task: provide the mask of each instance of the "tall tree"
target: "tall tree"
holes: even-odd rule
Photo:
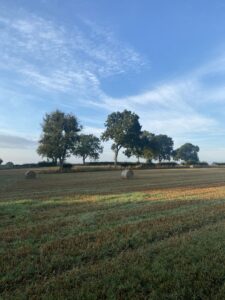
[[[66,114],[58,110],[44,116],[42,125],[43,133],[39,142],[39,146],[37,150],[38,154],[39,154],[52,160],[56,165],[58,161],[61,169],[66,158],[70,156],[74,148],[74,146],[78,139],[78,133],[81,129],[77,119],[74,115],[70,114]]]
[[[141,132],[139,138],[135,144],[132,148],[127,148],[125,152],[124,152],[126,156],[130,157],[131,156],[136,156],[138,160],[138,163],[140,158],[144,158],[148,161],[152,159],[154,157],[155,149],[155,144],[154,139],[155,135],[145,130]]]
[[[200,149],[199,147],[194,145],[190,143],[186,143],[179,148],[175,150],[173,155],[175,160],[182,160],[186,162],[186,163],[190,162],[195,163],[199,162],[199,160],[198,153]]]
[[[155,146],[156,144],[155,158],[159,160],[160,164],[162,160],[170,160],[173,152],[173,147],[174,143],[171,137],[169,137],[166,135],[165,135],[159,134],[161,135],[156,135],[154,138]]]
[[[124,112],[114,112],[109,115],[105,123],[106,130],[102,135],[102,140],[104,141],[113,140],[113,144],[112,144],[111,148],[114,152],[115,156],[115,166],[117,163],[118,154],[121,148],[133,148],[136,143],[138,142],[141,130],[141,126],[139,122],[139,117],[138,115],[127,110],[122,111]]]
[[[84,135],[86,134],[82,134],[79,136],[79,140],[75,145],[75,147],[73,153],[78,156],[82,157],[83,161],[83,164],[85,164],[85,161],[88,157],[96,160],[97,159],[99,158],[100,153],[104,152],[103,151],[103,146],[102,148],[100,139],[92,134]]]
[[[3,161],[0,157],[0,166],[3,162]]]
[[[151,133],[147,131],[143,131],[143,134],[144,144],[142,157],[146,159],[147,162],[151,162],[157,154],[158,152],[157,142],[155,138],[156,137],[155,134]]]

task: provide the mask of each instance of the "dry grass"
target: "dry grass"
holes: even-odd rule
[[[136,171],[136,180],[126,181],[121,180],[118,172],[91,173],[83,177],[79,174],[40,175],[34,182],[23,180],[19,171],[1,172],[0,221],[0,277],[0,298],[5,299],[223,299],[225,287],[225,184],[223,184],[224,170],[180,170],[154,171]],[[111,192],[106,193],[111,181]],[[176,183],[177,187],[167,187]]]
[[[190,169],[152,170],[135,170],[134,175],[134,179],[129,181],[124,182],[121,178],[121,171],[111,171],[56,174],[39,174],[36,180],[27,181],[24,177],[25,170],[0,170],[0,199],[6,199],[43,198],[57,196],[79,195],[82,194],[92,195],[132,192],[159,188],[180,187],[193,187],[223,185],[225,182],[225,168],[223,169]],[[36,170],[37,174],[40,170]]]

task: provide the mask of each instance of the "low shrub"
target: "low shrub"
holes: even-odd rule
[[[173,168],[177,166],[179,164],[175,162],[163,162],[155,164],[155,167],[158,168]]]
[[[63,166],[63,170],[64,170],[68,171],[72,169],[73,165],[74,164],[68,163],[64,163]]]
[[[38,162],[37,166],[40,167],[47,167],[56,166],[56,164],[52,162],[44,161],[40,161],[42,162]]]

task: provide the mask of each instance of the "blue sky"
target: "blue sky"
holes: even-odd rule
[[[117,0],[113,1],[103,0],[39,0],[35,1],[25,0],[0,0],[0,156],[5,161],[11,161],[19,163],[42,160],[36,153],[37,142],[41,133],[41,122],[45,113],[58,109],[75,114],[84,126],[84,132],[100,135],[104,128],[104,122],[108,114],[114,111],[128,109],[136,112],[139,116],[143,128],[157,134],[162,133],[173,137],[176,147],[188,142],[200,145],[200,160],[215,161],[225,161],[225,3],[221,0],[173,0],[169,1],[163,0]],[[101,159],[110,160],[114,157],[107,142]]]

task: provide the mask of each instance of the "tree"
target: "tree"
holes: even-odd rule
[[[0,166],[3,162],[3,161],[0,157]]]
[[[186,143],[179,148],[175,150],[173,156],[175,160],[182,160],[186,162],[186,163],[191,162],[195,163],[199,162],[199,160],[198,153],[200,149],[199,147],[194,145],[190,143]]]
[[[43,133],[39,142],[39,146],[37,150],[38,154],[39,154],[52,160],[56,164],[59,162],[61,170],[66,157],[70,156],[78,139],[78,133],[81,129],[77,119],[74,115],[70,114],[66,114],[58,110],[57,110],[49,114],[46,114],[43,120],[42,129],[43,129]]]
[[[144,142],[142,138],[142,132],[140,136],[141,137],[138,137],[135,143],[136,144],[131,145],[125,149],[124,154],[128,157],[135,156],[137,159],[139,163],[141,157],[142,157],[143,152]]]
[[[99,158],[99,154],[103,152],[103,146],[102,148],[100,139],[92,134],[87,135],[83,134],[82,133],[79,137],[79,141],[75,144],[75,147],[73,153],[78,156],[82,157],[83,161],[83,164],[85,164],[85,161],[88,157],[96,160],[97,159]]]
[[[7,162],[5,165],[6,167],[10,169],[14,168],[14,163],[12,162]]]
[[[155,135],[145,130],[141,132],[139,138],[135,144],[132,148],[127,148],[125,152],[125,155],[129,157],[133,155],[137,157],[138,159],[138,163],[140,158],[144,158],[148,161],[152,161],[150,160],[154,157],[155,149],[155,144],[154,139]]]
[[[155,138],[156,137],[155,134],[151,133],[147,131],[143,131],[144,144],[142,157],[145,158],[148,163],[152,161],[157,154],[158,152],[157,142]]]
[[[158,159],[161,164],[162,159],[163,160],[170,160],[173,152],[173,143],[174,145],[172,138],[165,135],[159,134],[161,135],[157,135],[154,137],[155,147],[155,153],[154,158]]]
[[[117,165],[118,154],[121,148],[130,148],[132,149],[139,139],[140,134],[141,130],[141,126],[139,122],[139,116],[132,112],[127,110],[122,111],[124,112],[114,112],[109,115],[105,123],[106,130],[102,135],[102,140],[104,141],[113,140],[113,144],[112,144],[111,148],[114,152],[115,156],[115,165]]]

